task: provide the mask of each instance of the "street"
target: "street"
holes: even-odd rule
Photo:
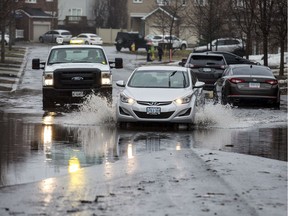
[[[214,104],[211,100],[207,99],[204,109],[199,111],[196,116],[196,125],[192,130],[178,129],[164,125],[132,125],[120,130],[115,121],[115,106],[110,107],[102,98],[93,96],[82,106],[77,109],[68,110],[62,107],[49,112],[42,111],[42,70],[31,70],[32,59],[36,57],[45,60],[51,45],[28,44],[27,64],[17,91],[13,93],[0,92],[0,126],[2,134],[0,140],[0,215],[19,214],[27,215],[31,214],[62,215],[69,214],[82,215],[91,215],[96,212],[106,215],[124,215],[121,209],[127,209],[127,215],[187,215],[195,209],[196,215],[250,215],[284,215],[287,207],[287,169],[285,170],[287,159],[287,94],[281,97],[280,111],[264,107],[250,108],[234,108]],[[105,47],[109,59],[122,56],[125,68],[113,71],[113,102],[117,97],[121,89],[114,83],[118,80],[126,80],[135,67],[146,64],[146,57],[117,52],[114,46]],[[38,201],[33,197],[25,204],[15,207],[27,191],[42,198]],[[7,186],[11,186],[11,190],[22,194],[10,206],[9,201],[14,198],[13,194]],[[89,208],[96,195],[99,195],[100,205]],[[243,182],[240,187],[234,182],[242,171]],[[68,188],[64,195],[58,191],[54,193],[53,189]],[[258,189],[256,178],[266,178]],[[252,167],[259,169],[252,180]],[[281,182],[280,186],[269,186],[273,181]],[[258,159],[263,163],[263,169],[256,166]],[[238,171],[237,176],[229,174],[234,170]],[[138,203],[128,206],[135,198]],[[239,160],[242,155],[247,164]],[[194,203],[190,209],[189,198]],[[230,162],[231,170],[225,168]],[[256,200],[263,195],[267,196],[260,200]],[[253,191],[244,187],[254,187]],[[271,198],[268,194],[267,190],[271,190]],[[59,177],[59,182],[52,177]],[[191,193],[183,194],[188,189]],[[40,187],[41,182],[47,185]],[[82,188],[77,195],[78,187]],[[238,159],[240,166],[236,167]],[[20,184],[26,184],[21,189]],[[183,202],[179,203],[178,196]],[[145,209],[141,213],[141,206]],[[202,193],[206,188],[208,192]],[[88,186],[95,185],[92,189]],[[37,206],[28,210],[33,205]],[[209,188],[214,184],[215,188]],[[253,164],[249,164],[250,159]],[[33,191],[29,186],[33,186]]]

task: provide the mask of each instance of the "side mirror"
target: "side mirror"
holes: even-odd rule
[[[32,59],[32,69],[40,69],[40,59]]]
[[[123,59],[121,58],[115,58],[115,62],[109,62],[109,64],[113,64],[115,65],[110,67],[112,68],[114,68],[118,69],[123,68]]]
[[[178,65],[184,67],[187,61],[187,60],[188,59],[184,58],[181,60],[182,61],[178,63]]]
[[[200,81],[197,81],[193,87],[194,88],[200,88],[204,87],[205,83]]]
[[[116,80],[116,85],[120,87],[125,87],[126,84],[125,81],[121,80],[117,81]]]

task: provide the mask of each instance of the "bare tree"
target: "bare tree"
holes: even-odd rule
[[[185,6],[183,3],[183,0],[165,0],[167,1],[163,1],[163,6],[162,6],[158,8],[156,13],[155,14],[155,18],[154,25],[158,27],[158,28],[163,34],[167,33],[170,35],[168,43],[169,48],[170,52],[170,62],[172,59],[172,39],[171,35],[176,34],[174,35],[179,35],[180,26],[182,21],[182,18],[184,14]]]
[[[98,27],[111,28],[126,28],[128,15],[127,14],[127,0],[97,0],[95,5],[96,5],[94,9],[96,17],[96,26]]]
[[[109,15],[108,5],[108,1],[106,0],[98,0],[96,3],[96,7],[94,11],[95,11],[95,19],[96,27],[106,27],[108,22],[107,18]]]
[[[13,24],[14,17],[14,13],[13,12],[18,5],[21,4],[17,1],[7,0],[0,0],[0,22],[1,40],[1,62],[5,62],[5,41],[4,43],[5,37],[6,27],[8,26]],[[10,26],[10,30],[12,30],[11,26]],[[11,35],[11,32],[10,33]]]
[[[208,1],[195,1],[194,5],[191,5],[191,8],[186,11],[186,19],[187,25],[194,27],[193,29],[196,29],[198,37],[201,40],[206,44],[210,43],[213,40],[223,35],[225,21],[227,21],[227,4],[226,6],[227,1],[219,0],[210,0]]]
[[[264,65],[267,66],[268,66],[268,41],[270,33],[271,27],[272,19],[274,12],[275,2],[279,0],[256,0],[256,5],[257,11],[255,15],[256,15],[256,23],[260,30],[263,44],[263,50],[264,58],[263,56]]]
[[[273,15],[274,13],[272,24],[271,33],[274,35],[280,46],[280,65],[279,76],[284,76],[284,59],[285,45],[287,45],[287,1],[285,0],[277,0],[275,3],[275,9]]]
[[[247,60],[250,57],[248,56],[252,54],[252,36],[253,36],[256,24],[255,20],[256,0],[244,0],[240,1],[236,0],[231,0],[230,7],[232,13],[235,18],[236,22],[237,25],[246,36],[246,47],[245,52]]]

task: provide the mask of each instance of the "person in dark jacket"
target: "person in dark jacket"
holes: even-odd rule
[[[162,47],[160,46],[157,47],[158,55],[158,60],[161,61],[162,61],[163,51]]]

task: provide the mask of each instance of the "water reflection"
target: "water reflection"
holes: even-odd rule
[[[287,161],[287,127],[282,127],[234,129],[218,129],[208,128],[196,129],[192,131],[187,131],[161,130],[161,128],[151,130],[142,127],[130,129],[122,130],[116,127],[111,127],[84,125],[78,125],[72,126],[68,125],[55,124],[55,118],[59,118],[58,114],[52,113],[47,114],[40,118],[39,123],[28,123],[23,121],[23,116],[19,114],[10,114],[0,113],[0,129],[3,135],[0,138],[0,186],[41,180],[42,179],[62,175],[79,171],[81,168],[97,164],[104,164],[103,174],[109,179],[113,176],[113,163],[122,158],[127,160],[127,165],[126,172],[130,173],[138,168],[137,161],[137,157],[141,154],[147,154],[159,151],[171,151],[187,149],[200,148],[227,151],[261,156],[280,160]]]

